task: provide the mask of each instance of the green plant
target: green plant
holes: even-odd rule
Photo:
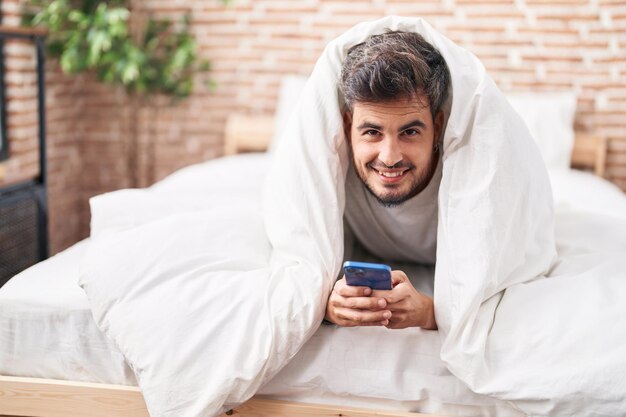
[[[138,36],[130,31],[129,24],[130,12],[126,0],[31,0],[26,4],[30,13],[25,13],[24,25],[45,27],[49,30],[48,43],[48,54],[59,58],[60,66],[65,73],[76,73],[93,70],[99,79],[107,83],[124,86],[130,94],[150,94],[159,93],[181,98],[190,95],[193,87],[193,73],[210,69],[208,61],[199,61],[196,52],[196,42],[189,29],[189,15],[185,16],[177,25],[167,19],[158,21],[150,17],[142,34]]]

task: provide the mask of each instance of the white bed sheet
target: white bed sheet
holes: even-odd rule
[[[0,289],[0,374],[9,375],[119,384],[136,385],[135,377],[119,351],[97,327],[92,317],[87,298],[81,288],[77,285],[80,261],[89,242],[87,238],[53,257],[24,271],[12,279]]]
[[[415,329],[396,331],[379,328],[352,329],[323,326],[285,369],[261,390],[261,394],[297,401],[464,415],[518,415],[508,404],[473,394],[449,372],[439,357],[440,342],[437,333]],[[88,238],[46,261],[32,267],[15,277],[0,289],[0,374],[136,385],[133,373],[116,347],[96,328],[85,294],[77,285],[81,256],[89,242]],[[613,228],[614,223],[626,224],[626,197],[614,186],[589,174],[571,171],[555,173],[551,176],[555,193],[557,240],[561,252],[571,251],[581,247],[609,247],[616,242],[624,244],[623,228]],[[245,196],[259,189],[270,157],[263,155],[244,155],[185,168],[151,188],[154,192],[174,194],[179,198],[213,198],[217,195],[245,200]],[[417,286],[425,292],[432,292],[432,269],[415,267],[409,275]],[[228,171],[227,181],[211,181],[212,177]]]

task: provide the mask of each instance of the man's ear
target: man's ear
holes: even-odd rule
[[[343,114],[343,122],[344,132],[345,136],[349,143],[351,140],[351,133],[352,119],[352,115],[350,111],[346,110]]]

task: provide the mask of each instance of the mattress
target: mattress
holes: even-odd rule
[[[383,328],[344,328],[323,324],[316,334],[278,375],[261,389],[260,394],[286,400],[394,410],[461,415],[520,415],[510,404],[473,394],[449,371],[439,357],[439,333],[420,329],[390,330]],[[86,296],[77,284],[82,255],[90,243],[88,238],[66,250],[22,272],[0,289],[0,374],[128,385],[136,385],[135,377],[116,346],[101,333],[93,320]],[[557,219],[556,229],[559,252],[566,253],[585,247],[601,248],[622,239],[626,223],[626,197],[610,183],[581,172],[565,171],[552,174]],[[170,193],[189,198],[239,198],[259,191],[270,156],[260,155],[246,155],[198,165],[181,170],[151,188],[153,192]],[[393,268],[406,270],[417,289],[432,294],[433,269],[419,265],[392,264]],[[224,181],[206,181],[224,172],[230,173]]]

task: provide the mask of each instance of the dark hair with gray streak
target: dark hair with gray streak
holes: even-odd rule
[[[353,111],[354,102],[382,102],[402,98],[414,99],[423,94],[427,97],[433,119],[441,109],[447,97],[450,84],[450,75],[446,62],[438,50],[417,33],[397,31],[389,31],[382,34],[370,36],[365,42],[355,45],[349,50],[342,69],[340,84],[340,88],[349,111]]]

